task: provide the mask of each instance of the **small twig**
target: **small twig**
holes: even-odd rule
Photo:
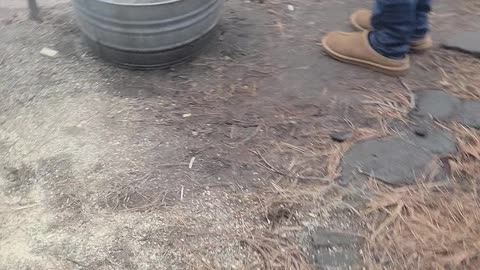
[[[321,181],[325,183],[332,183],[331,179],[324,177],[306,176],[291,176],[300,180],[309,181]]]
[[[231,121],[227,121],[223,123],[223,124],[242,127],[244,128],[255,127],[259,126],[259,124],[257,123],[247,123],[239,120],[235,120],[235,119]]]
[[[251,150],[251,152],[259,156],[262,160],[268,167],[266,168],[268,169],[273,172],[274,172],[283,176],[287,176],[288,177],[289,175],[280,171],[277,169],[266,160],[260,152]]]
[[[182,166],[189,165],[189,163],[168,163],[164,164],[156,165],[158,167],[169,167]]]
[[[384,222],[382,222],[372,234],[370,238],[370,241],[372,241],[388,226],[395,221],[396,218],[400,215],[402,210],[404,206],[404,205],[401,201],[394,210]]]
[[[399,82],[402,84],[402,85],[409,93],[411,108],[412,109],[416,107],[415,100],[415,96],[410,87],[404,82],[402,78],[398,77]]]
[[[188,165],[189,169],[192,169],[194,161],[195,161],[196,157],[192,157]]]
[[[258,151],[249,150],[253,153],[259,156],[266,165],[267,166],[262,166],[270,171],[289,178],[302,180],[309,181],[313,181],[311,180],[317,181],[321,181],[328,184],[332,182],[331,179],[325,178],[326,177],[306,176],[293,175],[286,173],[282,172],[269,163]]]
[[[30,204],[32,205],[27,205],[23,206],[13,209],[5,211],[0,211],[0,213],[10,213],[24,210],[32,208],[38,206],[38,204]]]
[[[66,258],[66,260],[72,263],[82,267],[86,267],[86,265],[72,259],[68,258]]]
[[[402,78],[399,77],[398,79],[399,81],[402,85],[407,91],[412,92],[411,88],[404,82]]]
[[[232,143],[228,143],[227,145],[234,147],[245,143],[253,138],[257,135],[260,130],[260,126],[256,126],[258,127],[254,130],[254,132],[244,139],[238,142]],[[234,127],[232,124],[232,132]]]

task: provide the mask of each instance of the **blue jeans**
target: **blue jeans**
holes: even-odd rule
[[[419,40],[425,37],[429,30],[428,14],[431,9],[431,0],[377,0],[373,10],[372,25],[374,30],[369,34],[369,40],[372,47],[378,52],[384,56],[394,59],[403,59],[410,49],[410,42]]]

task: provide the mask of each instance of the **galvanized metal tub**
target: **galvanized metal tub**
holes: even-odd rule
[[[224,0],[73,0],[74,9],[78,23],[88,43],[96,54],[112,62],[134,68],[159,68],[171,66],[188,60],[194,56],[205,46],[212,35],[213,31],[219,20]]]

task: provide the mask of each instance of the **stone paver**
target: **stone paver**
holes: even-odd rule
[[[348,249],[331,250],[325,249],[327,250],[319,250],[315,253],[314,258],[317,269],[326,270],[324,269],[331,270],[358,270],[363,269],[362,262],[362,257],[358,250]]]
[[[369,177],[373,177],[377,179],[393,185],[400,185],[415,184],[418,178],[424,173],[425,169],[434,159],[434,154],[415,145],[405,139],[398,136],[393,136],[378,140],[368,140],[355,145],[346,153],[342,161],[342,174],[345,180],[349,182],[365,180]]]
[[[391,123],[392,127],[401,134],[380,139],[364,141],[353,146],[344,156],[342,160],[342,178],[340,182],[344,184],[354,182],[359,183],[371,177],[396,186],[413,184],[426,173],[426,169],[440,158],[448,157],[457,151],[456,139],[453,134],[435,127],[431,119],[444,122],[457,122],[473,128],[480,128],[480,102],[460,99],[446,92],[439,90],[423,90],[418,92],[416,100],[416,108],[409,114],[415,125]],[[448,172],[438,164],[440,168],[436,180],[445,180]]]
[[[480,57],[480,32],[463,32],[455,35],[448,39],[443,45],[446,49],[452,49],[460,51],[474,55]]]
[[[461,102],[458,98],[454,97],[447,93],[443,91],[437,90],[424,90],[417,93],[416,104],[416,109],[410,113],[414,116],[424,118],[430,117],[436,120],[441,121],[447,121],[451,119],[456,113]]]
[[[409,141],[414,145],[430,152],[439,157],[446,157],[456,152],[456,139],[454,135],[450,133],[434,128],[430,126],[420,128],[426,131],[426,134],[419,135],[415,133],[408,133],[407,136]]]
[[[317,269],[333,269],[337,270],[350,269],[362,269],[363,262],[361,252],[361,246],[364,242],[364,238],[347,233],[330,231],[323,229],[318,229],[312,234],[313,243],[314,249],[315,247],[314,259]]]
[[[440,90],[424,90],[417,93],[416,104],[416,108],[411,112],[411,116],[414,118],[428,121],[431,118],[443,122],[456,121],[464,125],[475,128],[480,128],[480,101],[462,100],[450,94]]]
[[[458,121],[463,124],[474,128],[480,129],[480,102],[472,101],[465,101],[462,105],[459,111],[458,116]]]
[[[362,243],[363,239],[361,237],[346,233],[338,232],[334,232],[321,229],[313,233],[312,237],[313,239],[313,245],[316,247],[330,247],[342,245],[351,245],[358,244]]]

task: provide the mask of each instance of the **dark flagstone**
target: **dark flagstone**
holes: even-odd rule
[[[455,35],[448,39],[443,45],[445,48],[450,49],[456,50],[474,55],[475,56],[480,57],[480,32],[463,32]]]

